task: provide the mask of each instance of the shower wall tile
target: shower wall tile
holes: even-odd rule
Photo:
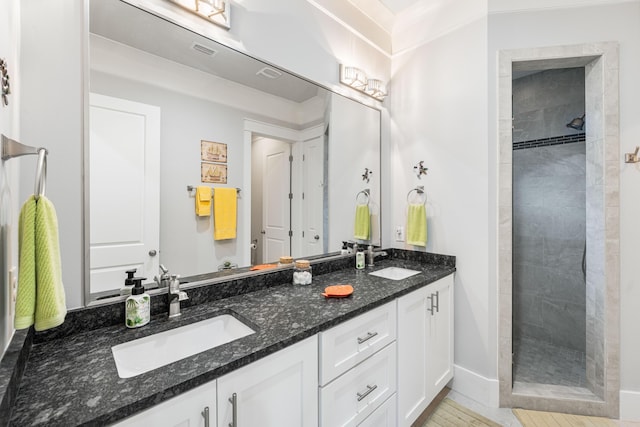
[[[584,289],[584,283],[581,272],[567,273],[562,273],[555,270],[548,270],[548,280],[544,288],[542,298],[560,303],[568,303],[575,304],[579,307],[582,307],[580,311],[584,317],[585,314],[586,300]],[[584,346],[578,350],[584,351]]]
[[[537,236],[522,236],[514,240],[513,245],[513,255],[519,265],[534,265],[543,266],[543,248],[544,238]]]
[[[557,345],[562,345],[574,349],[585,349],[586,332],[584,304],[577,304],[565,301],[557,301],[549,299],[544,299],[541,305],[542,315],[545,320],[545,339]],[[561,329],[557,325],[565,325]]]

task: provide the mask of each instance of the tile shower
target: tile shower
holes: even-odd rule
[[[568,128],[566,124],[585,113],[585,67],[540,71],[513,80],[513,278],[513,382],[557,385],[575,387],[586,387],[586,273],[584,262],[586,247],[586,159],[584,130]]]

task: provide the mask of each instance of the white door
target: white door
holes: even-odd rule
[[[323,224],[324,212],[325,168],[324,145],[324,137],[323,135],[303,143],[303,191],[304,197],[302,201],[303,207],[303,229],[304,233],[302,253],[305,256],[311,256],[325,253],[324,246],[324,224]]]
[[[158,272],[159,260],[157,253],[159,246],[160,125],[160,107],[153,106],[92,93],[90,99],[90,278],[92,294],[120,288],[126,276],[125,271],[134,268],[138,269],[137,276],[151,278]]]
[[[290,210],[291,202],[290,195],[291,187],[290,180],[291,168],[289,159],[291,151],[290,144],[277,140],[265,139],[263,144],[267,144],[264,151],[263,166],[264,175],[262,184],[263,204],[263,262],[270,262],[277,261],[281,255],[290,255]]]
[[[317,337],[313,336],[303,341],[224,376],[218,379],[218,426],[235,425],[245,427],[305,427],[318,425],[318,360]],[[233,405],[230,400],[235,394],[236,424],[230,424],[233,420]]]

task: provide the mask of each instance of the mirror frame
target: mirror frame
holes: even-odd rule
[[[101,306],[123,301],[127,298],[121,295],[96,300],[92,298],[90,283],[90,187],[88,180],[90,168],[89,137],[90,131],[89,126],[90,64],[89,60],[90,40],[90,2],[99,0],[85,0],[86,10],[84,19],[83,34],[83,140],[82,148],[83,166],[83,190],[82,213],[83,221],[82,234],[84,255],[81,263],[83,271],[83,297],[84,307]],[[377,245],[382,245],[382,226],[383,222],[382,203],[382,130],[383,112],[379,102],[375,105],[370,105],[371,100],[367,99],[368,103],[360,99],[345,95],[327,86],[245,52],[240,51],[221,40],[215,39],[183,25],[157,13],[157,12],[125,0],[118,0],[129,5],[182,28],[223,46],[235,52],[260,62],[270,67],[288,74],[328,91],[331,95],[344,97],[363,106],[377,111],[380,116],[378,132],[379,136],[378,147],[379,157],[377,166],[380,171],[378,225],[379,233]],[[197,280],[186,281],[182,289],[213,285],[233,280],[254,277],[278,271],[292,269],[292,266],[279,266],[273,269],[266,270],[250,271],[250,265],[229,270],[219,271],[203,274],[183,277],[184,279],[191,278],[201,278]],[[325,260],[337,259],[354,255],[342,255],[337,251],[308,257],[304,257],[315,263]],[[147,288],[147,292],[151,295],[156,295],[167,292],[163,289],[155,288]]]

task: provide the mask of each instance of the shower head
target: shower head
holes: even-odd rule
[[[582,117],[578,117],[573,119],[571,122],[566,125],[566,127],[572,128],[578,130],[583,130],[585,114],[583,114]]]

